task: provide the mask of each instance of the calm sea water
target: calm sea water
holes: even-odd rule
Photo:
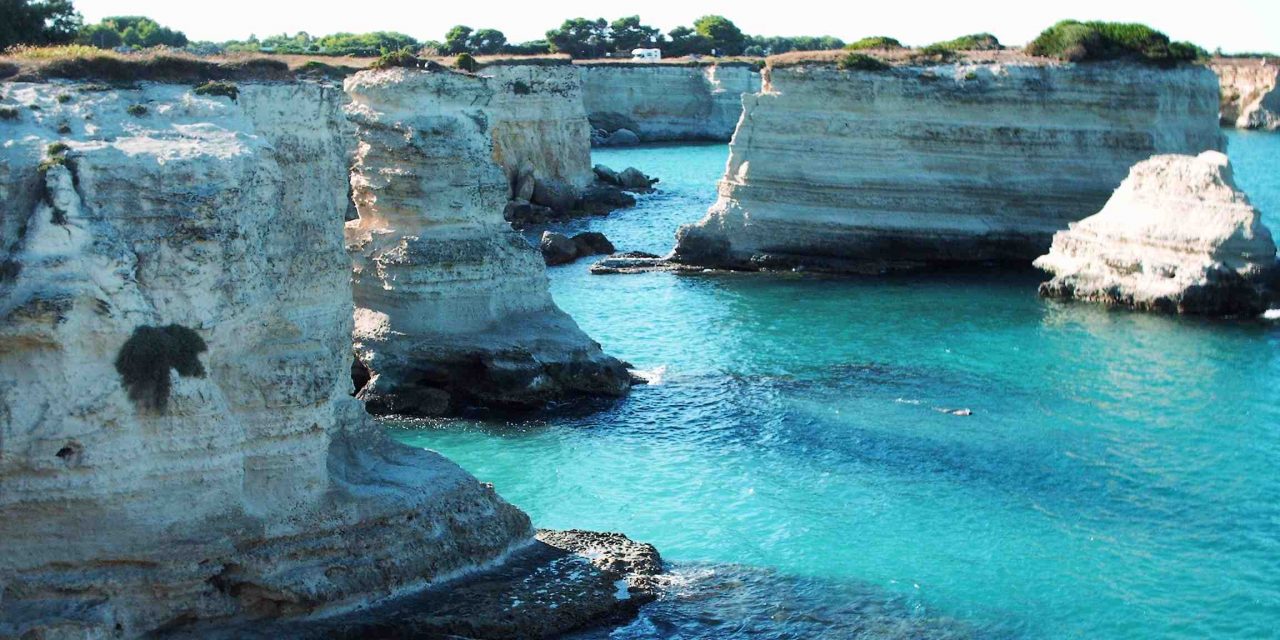
[[[1207,321],[1144,315],[1041,300],[1035,296],[1036,274],[855,278],[777,275],[670,275],[590,276],[585,263],[550,269],[554,298],[608,351],[657,376],[622,402],[554,417],[502,423],[457,420],[397,426],[394,433],[408,443],[442,451],[527,511],[539,526],[623,531],[658,546],[678,577],[671,593],[626,628],[585,637],[644,638],[934,638],[1261,638],[1280,632],[1280,323]],[[663,178],[661,193],[645,197],[640,207],[567,227],[604,231],[621,250],[667,251],[676,226],[703,216],[726,158],[726,146],[714,145],[600,151],[595,159],[619,169],[631,164]],[[1280,211],[1280,135],[1229,133],[1238,181],[1276,225]],[[965,418],[941,410],[971,409]]]

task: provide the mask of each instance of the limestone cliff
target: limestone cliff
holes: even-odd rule
[[[483,103],[477,103],[488,122],[494,157],[514,187],[522,167],[540,179],[554,178],[566,181],[578,189],[584,188],[592,179],[590,152],[590,129],[584,108],[581,80],[575,68],[566,62],[562,64],[519,65],[490,65],[481,70],[478,75],[486,77]]]
[[[350,266],[339,232],[348,192],[348,136],[339,90],[314,84],[240,85],[238,99],[194,95],[190,87],[145,84],[130,90],[70,84],[4,84],[0,90],[5,105],[22,105],[18,119],[0,121],[0,238],[5,256],[0,292],[0,637],[130,637],[195,621],[330,611],[471,570],[533,543],[529,519],[462,470],[436,454],[394,444],[372,425],[350,393]]]
[[[623,395],[630,386],[629,374],[620,362],[604,354],[551,299],[542,258],[501,216],[511,190],[500,160],[512,152],[495,150],[495,129],[505,117],[482,106],[519,98],[494,96],[510,89],[507,81],[446,71],[396,69],[355,74],[344,85],[353,102],[348,109],[360,140],[352,182],[359,219],[347,224],[347,248],[355,263],[353,281],[356,310],[356,352],[372,376],[361,393],[373,412],[436,414],[476,405],[527,408],[578,395]]]
[[[1196,156],[1160,155],[1136,164],[1101,211],[1055,234],[1051,251],[1034,263],[1055,276],[1039,290],[1045,296],[1092,301],[1147,310],[1218,315],[1236,314],[1255,315],[1267,309],[1267,287],[1276,270],[1276,246],[1259,213],[1235,186],[1226,155],[1212,150]]]
[[[1209,65],[1219,78],[1221,99],[1220,116],[1223,125],[1246,129],[1258,129],[1273,130],[1280,129],[1280,89],[1277,85],[1277,76],[1280,70],[1276,60],[1248,59],[1218,59]]]
[[[742,94],[760,91],[760,75],[751,65],[731,64],[701,66],[614,63],[616,64],[579,64],[582,76],[583,98],[587,114],[594,126],[611,132],[619,128],[631,129],[643,141],[701,140],[728,141],[732,136],[742,111]]]
[[[1030,261],[1047,249],[1054,231],[1099,209],[1134,162],[1156,153],[1193,152],[1219,148],[1216,81],[1204,67],[1189,66],[1166,70],[1122,64],[1058,64],[1024,59],[1007,61],[890,68],[882,71],[844,71],[832,65],[811,63],[767,69],[762,92],[744,98],[745,112],[735,135],[717,201],[700,223],[681,229],[673,258],[678,262],[738,268],[810,266],[836,270],[881,270],[935,263],[987,261]]]

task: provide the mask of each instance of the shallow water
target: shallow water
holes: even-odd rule
[[[607,351],[651,372],[658,381],[601,410],[502,424],[458,420],[415,424],[393,430],[404,442],[440,450],[530,513],[540,527],[617,530],[657,545],[678,576],[671,594],[611,638],[769,637],[1254,638],[1275,636],[1280,619],[1280,323],[1207,321],[1145,315],[1039,300],[1036,274],[957,274],[875,279],[753,274],[589,276],[585,262],[550,269],[554,297]],[[595,160],[620,169],[631,164],[662,178],[661,189],[634,209],[566,226],[604,231],[621,250],[667,251],[677,225],[703,216],[728,153],[723,145],[601,150]],[[1280,135],[1230,133],[1230,149],[1239,182],[1275,224],[1280,210]],[[938,410],[972,409],[966,418]]]

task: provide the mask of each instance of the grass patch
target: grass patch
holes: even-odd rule
[[[208,350],[205,342],[194,330],[175,324],[163,327],[139,326],[122,346],[114,364],[130,399],[143,408],[163,412],[167,407],[171,387],[170,370],[176,370],[181,377],[205,377],[205,370],[197,355]]]
[[[237,100],[239,91],[237,86],[233,83],[225,81],[209,81],[194,88],[193,92],[197,95],[222,96],[230,98],[233,102]]]
[[[69,149],[68,145],[62,142],[54,142],[46,146],[46,154],[49,156],[55,156],[64,155]]]
[[[202,58],[180,51],[157,47],[142,53],[121,53],[80,45],[35,48],[29,47],[12,49],[5,53],[6,62],[21,67],[17,77],[24,80],[35,81],[53,78],[106,81],[117,84],[147,81],[194,84],[210,80],[234,80],[239,79],[286,80],[291,77],[288,64],[282,61],[263,57],[249,57],[218,60]]]
[[[126,112],[130,115],[136,117],[142,117],[148,114],[149,112],[148,108],[144,105],[140,104],[132,104],[126,108]]]
[[[1065,19],[1044,31],[1025,48],[1028,54],[1075,62],[1087,62],[1117,60],[1129,60],[1164,66],[1169,66],[1207,56],[1205,52],[1194,44],[1183,42],[1171,42],[1166,35],[1143,24],[1094,21],[1085,22]]]
[[[844,49],[849,50],[884,49],[900,49],[905,48],[897,39],[885,36],[874,36],[870,37],[866,37],[845,45]]]
[[[842,57],[837,63],[837,68],[844,70],[869,71],[883,71],[889,69],[891,66],[877,58],[861,53],[851,52]]]

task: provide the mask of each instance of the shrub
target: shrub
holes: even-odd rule
[[[50,144],[46,148],[46,152],[48,156],[55,156],[64,155],[69,149],[68,145],[62,142],[55,142]]]
[[[1025,48],[1028,54],[1076,62],[1104,61],[1126,59],[1166,66],[1193,60],[1207,54],[1200,48],[1190,43],[1170,41],[1166,35],[1143,24],[1093,21],[1083,23],[1075,20],[1064,20],[1044,31]]]
[[[9,106],[0,106],[0,120],[17,120],[20,115],[18,108]]]
[[[514,93],[518,95],[526,95],[531,93],[531,87],[525,82],[521,80],[516,80],[512,86]]]
[[[372,69],[407,68],[419,68],[422,63],[420,59],[416,57],[408,47],[394,51],[384,52],[375,62],[370,65]]]
[[[474,73],[479,70],[479,65],[475,58],[468,53],[464,53],[458,54],[454,62],[454,67],[465,72]]]
[[[65,93],[60,93],[56,98],[57,102],[63,104],[70,102],[72,98],[71,94]]]
[[[987,33],[965,35],[952,40],[934,43],[925,48],[934,48],[954,51],[977,50],[987,51],[1005,49],[994,35]]]
[[[857,53],[849,53],[838,61],[837,67],[842,70],[875,71],[880,71],[890,69],[889,65],[882,61],[874,57],[868,55]]]
[[[149,110],[145,105],[139,104],[133,104],[126,108],[127,113],[135,117],[141,117],[147,115]]]
[[[51,169],[58,166],[66,166],[67,160],[64,155],[48,156],[41,160],[37,167],[38,172],[41,174],[45,174]],[[55,222],[58,222],[58,216],[55,212]]]
[[[938,44],[932,44],[911,53],[911,58],[913,62],[918,62],[926,60],[945,63],[955,60],[958,56],[957,51]]]
[[[210,81],[196,87],[193,91],[196,95],[222,96],[227,97],[234,101],[238,100],[238,88],[236,84],[224,81]]]
[[[204,377],[205,371],[197,355],[208,350],[205,342],[194,330],[175,324],[163,327],[139,326],[123,345],[115,361],[115,366],[130,399],[143,408],[162,412],[166,409],[171,386],[169,369],[176,370],[181,377]]]
[[[866,37],[845,45],[845,50],[884,49],[900,49],[905,47],[896,39],[884,36]]]
[[[972,81],[977,80],[978,77],[976,73],[972,71],[965,73],[964,79],[967,81]]]

